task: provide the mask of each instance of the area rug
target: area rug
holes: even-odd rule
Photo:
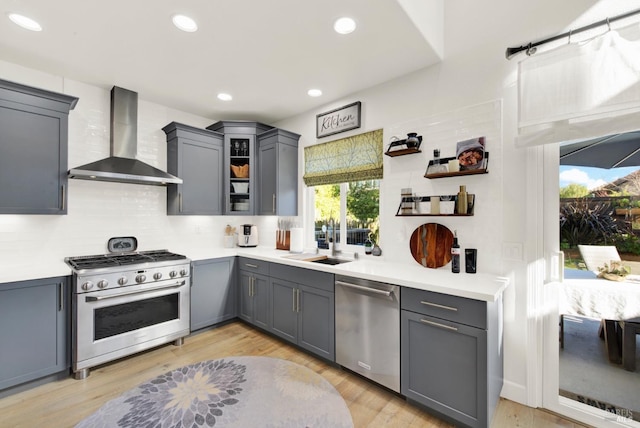
[[[341,396],[329,382],[313,371],[303,366],[277,358],[247,356],[204,361],[170,371],[138,386],[105,404],[93,414],[79,423],[76,427],[169,427],[173,428],[218,427],[353,427],[350,412]]]

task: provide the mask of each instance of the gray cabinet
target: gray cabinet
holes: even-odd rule
[[[270,266],[271,332],[313,353],[331,361],[335,361],[335,313],[334,274],[273,263]]]
[[[224,202],[224,214],[231,215],[254,215],[256,211],[256,175],[257,171],[256,156],[256,135],[264,132],[274,127],[257,122],[243,121],[219,121],[206,128],[224,134],[224,182],[223,186]]]
[[[0,182],[6,184],[0,187],[0,214],[67,214],[67,197],[68,119],[69,111],[74,108],[78,100],[74,97],[34,88],[0,79]]]
[[[258,327],[268,330],[270,325],[270,315],[269,296],[270,292],[269,281],[267,274],[269,270],[269,263],[263,261],[240,257],[238,260],[238,269],[239,300],[238,317]]]
[[[170,184],[167,188],[167,215],[220,215],[223,211],[223,199],[222,195],[224,158],[223,147],[223,135],[214,131],[201,129],[178,123],[173,122],[162,128],[167,136],[167,168],[169,173],[177,176],[183,180],[183,184]]]
[[[502,343],[499,339],[501,302],[485,302],[403,287],[401,293],[401,394],[437,413],[465,426],[476,427],[488,427],[498,402],[503,380]]]
[[[258,206],[257,215],[277,215],[296,216],[298,209],[298,142],[300,135],[274,128],[257,136],[258,150]]]
[[[237,303],[234,271],[235,257],[228,258],[196,261],[192,263],[191,310],[191,331],[207,327],[237,317]]]
[[[70,296],[67,277],[52,278],[0,284],[0,341],[2,345],[0,353],[0,390],[60,372],[68,371],[70,364],[69,342]]]

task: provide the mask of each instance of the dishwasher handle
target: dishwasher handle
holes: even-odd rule
[[[350,283],[342,281],[337,280],[334,284],[362,291],[387,297],[391,297],[393,290],[385,291],[387,290],[381,290],[365,286]]]

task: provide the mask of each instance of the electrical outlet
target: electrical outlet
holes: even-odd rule
[[[502,246],[502,258],[506,260],[521,261],[523,260],[523,244],[515,242],[505,242]]]

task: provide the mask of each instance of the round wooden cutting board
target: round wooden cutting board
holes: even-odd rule
[[[454,234],[446,226],[436,223],[425,223],[414,230],[410,238],[410,251],[414,259],[420,264],[425,267],[432,268],[438,268],[446,265],[451,259],[451,247],[453,243]]]

